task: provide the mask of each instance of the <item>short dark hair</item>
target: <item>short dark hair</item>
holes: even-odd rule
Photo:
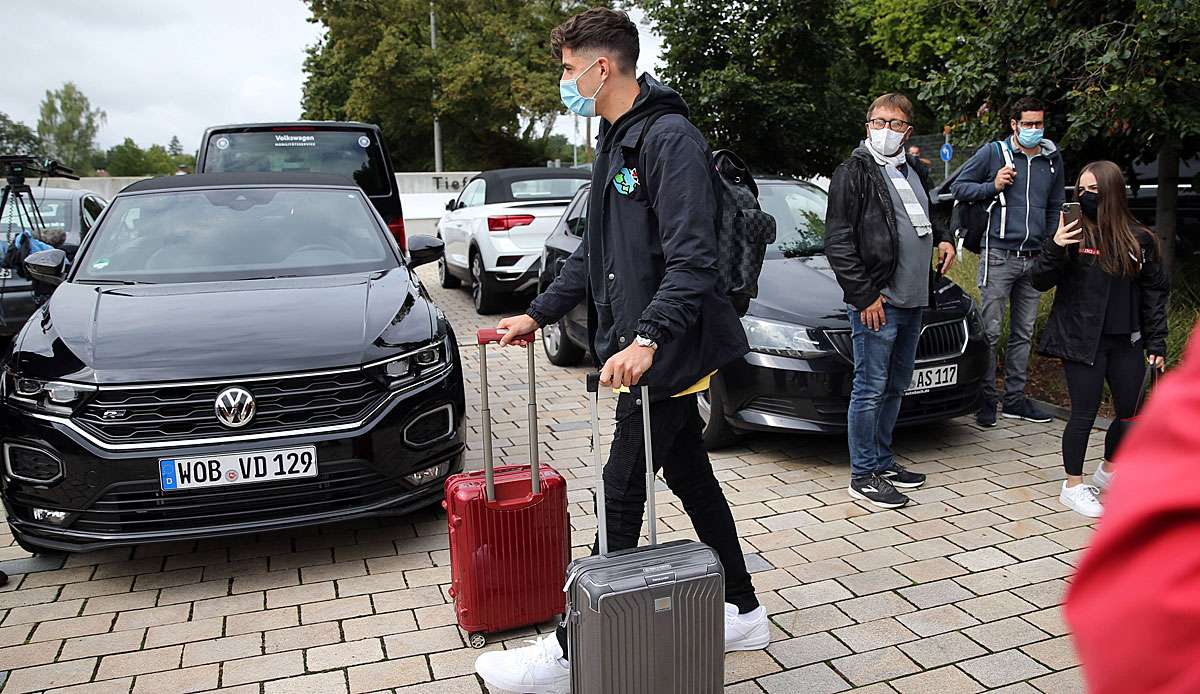
[[[1011,118],[1019,123],[1023,113],[1029,111],[1045,113],[1045,105],[1040,99],[1031,96],[1027,96],[1018,100],[1012,107],[1011,111],[1012,113]]]
[[[913,119],[913,106],[910,100],[902,94],[896,93],[887,93],[875,99],[871,104],[867,112],[867,120],[871,119],[876,109],[882,107],[891,107],[901,111],[910,123]]]
[[[640,50],[637,27],[626,12],[597,7],[574,15],[551,31],[551,48],[555,58],[561,60],[563,47],[573,50],[600,50],[610,53],[616,60],[618,70],[627,74],[635,72]]]

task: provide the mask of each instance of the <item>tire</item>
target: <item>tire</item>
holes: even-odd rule
[[[574,366],[579,364],[584,354],[584,350],[571,341],[562,325],[561,321],[547,325],[541,330],[543,347],[550,362],[557,366]]]
[[[441,287],[449,289],[459,288],[462,283],[461,279],[451,273],[447,265],[445,257],[444,256],[438,260],[438,273]]]
[[[498,293],[491,285],[484,271],[481,256],[478,251],[472,250],[469,261],[472,278],[472,285],[471,290],[473,303],[477,313],[481,315],[495,314],[503,308],[499,300]]]
[[[702,420],[704,421],[703,440],[706,450],[712,451],[730,446],[738,442],[741,437],[740,433],[729,424],[724,416],[724,402],[719,390],[711,388],[697,395],[698,409]]]

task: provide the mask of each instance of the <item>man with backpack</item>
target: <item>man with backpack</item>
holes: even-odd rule
[[[987,206],[985,215],[971,215],[987,226],[974,232],[981,235],[978,282],[982,295],[982,316],[991,351],[983,382],[981,407],[976,417],[979,426],[994,427],[997,419],[996,357],[1006,305],[1011,305],[1004,371],[1003,417],[1048,423],[1053,417],[1025,396],[1029,355],[1041,295],[1032,284],[1032,269],[1045,239],[1057,230],[1060,207],[1064,200],[1065,173],[1062,157],[1055,144],[1044,137],[1045,107],[1037,98],[1024,97],[1014,105],[1010,122],[1011,135],[1003,140],[985,144],[967,161],[950,190],[960,205]]]
[[[736,311],[720,280],[717,234],[718,206],[709,148],[702,134],[687,120],[688,108],[680,96],[648,75],[635,76],[639,47],[637,28],[625,13],[597,7],[574,16],[552,32],[552,48],[564,67],[559,89],[565,106],[581,116],[601,116],[584,240],[564,265],[556,280],[531,303],[527,313],[501,320],[498,327],[507,331],[502,343],[559,320],[580,301],[588,301],[590,350],[601,367],[601,383],[614,388],[642,384],[650,387],[653,460],[691,519],[698,538],[716,551],[725,569],[725,650],[754,650],[766,647],[770,637],[767,616],[756,597],[729,506],[703,446],[696,396],[718,368],[742,356],[750,350]],[[637,546],[647,492],[639,391],[619,395],[613,444],[604,472],[609,549],[613,552]],[[486,653],[477,660],[476,670],[490,687],[511,691],[566,694],[571,686],[564,628],[539,640],[529,647]]]
[[[852,474],[847,494],[881,508],[892,509],[906,505],[910,499],[896,487],[912,489],[924,484],[926,476],[901,467],[890,448],[903,396],[911,383],[923,322],[923,312],[929,301],[932,252],[936,242],[942,273],[951,268],[956,254],[947,229],[929,214],[929,172],[912,155],[906,155],[904,145],[912,132],[912,103],[903,95],[890,93],[877,98],[867,111],[866,139],[833,174],[829,190],[825,243],[826,256],[843,291],[852,330],[854,371],[847,421]]]

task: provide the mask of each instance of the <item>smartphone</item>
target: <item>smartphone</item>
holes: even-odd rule
[[[1080,221],[1081,217],[1081,212],[1080,203],[1076,202],[1067,202],[1062,204],[1061,208],[1066,224],[1069,224]]]

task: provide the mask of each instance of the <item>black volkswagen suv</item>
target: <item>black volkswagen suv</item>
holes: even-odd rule
[[[759,294],[742,320],[752,352],[721,369],[699,401],[701,415],[706,419],[705,442],[711,448],[729,445],[744,431],[785,431],[831,433],[845,431],[853,369],[849,319],[842,293],[823,253],[824,220],[828,194],[817,186],[796,180],[759,178],[759,204],[777,220],[777,240],[769,247],[760,278]],[[931,309],[926,311],[913,382],[902,404],[899,424],[906,425],[946,419],[976,410],[987,351],[981,320],[969,295],[945,277],[931,283]],[[587,186],[576,195],[545,244],[540,284],[543,289],[554,279],[568,256],[578,246],[587,223]],[[560,322],[542,329],[544,347],[551,361],[562,366],[578,362],[587,346],[586,307],[579,305]]]
[[[407,262],[363,192],[349,178],[312,174],[201,174],[145,180],[125,188],[105,210],[68,271],[62,250],[30,254],[25,268],[40,280],[59,284],[49,301],[26,324],[3,361],[3,501],[13,535],[24,549],[86,550],[134,543],[246,533],[422,507],[441,499],[444,477],[462,468],[464,392],[454,332],[411,268],[440,258],[441,242],[429,237],[412,237]]]

